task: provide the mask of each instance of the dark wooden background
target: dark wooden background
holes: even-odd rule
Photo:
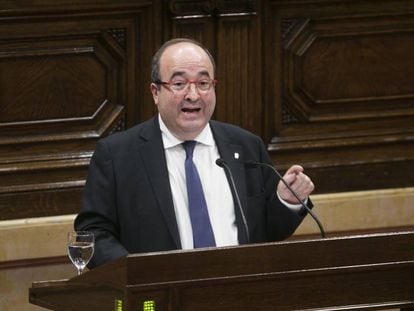
[[[191,37],[203,42],[212,52],[218,67],[217,107],[214,118],[240,125],[261,136],[267,145],[276,167],[282,171],[292,164],[301,163],[317,185],[316,193],[324,193],[414,186],[414,0],[279,0],[220,0],[146,0],[32,0],[4,1],[0,1],[0,220],[76,213],[79,209],[81,195],[91,155],[99,138],[129,127],[152,116],[155,110],[149,90],[151,57],[164,40],[175,37]]]

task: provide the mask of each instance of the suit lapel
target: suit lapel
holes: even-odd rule
[[[155,117],[152,122],[148,123],[141,133],[141,138],[145,141],[138,148],[139,154],[145,166],[148,178],[162,214],[169,230],[178,249],[181,248],[181,244],[178,229],[169,180],[168,172],[162,140],[157,117]]]
[[[246,188],[245,173],[243,147],[239,144],[233,142],[236,141],[226,135],[222,132],[220,127],[213,122],[210,122],[211,127],[221,158],[226,161],[232,173],[235,185],[238,192],[242,208],[245,215],[248,221],[247,212],[247,201]],[[234,205],[235,203],[235,210],[238,233],[238,239],[240,244],[244,244],[248,242],[247,233],[243,223],[239,209],[237,207],[237,200],[232,190]],[[230,186],[231,182],[229,175],[226,171],[227,178]]]
[[[138,152],[144,164],[152,189],[169,230],[177,247],[181,249],[181,244],[178,229],[169,180],[163,144],[157,115],[152,121],[148,122],[141,132],[141,137],[142,141],[138,146]],[[241,145],[233,142],[234,140],[223,133],[220,127],[213,122],[210,124],[221,158],[225,160],[231,170],[244,213],[247,217],[247,205],[246,188],[244,160],[243,150]],[[248,242],[247,233],[237,206],[235,206],[235,212],[238,231],[238,239],[240,244],[244,244]],[[233,196],[234,204],[238,203],[232,190]],[[227,178],[231,184],[230,177],[226,171]],[[160,163],[155,166],[154,163]]]

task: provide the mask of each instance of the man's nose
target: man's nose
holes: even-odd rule
[[[198,99],[200,96],[199,92],[197,88],[196,83],[192,82],[190,82],[187,90],[186,97],[187,98],[193,100]]]

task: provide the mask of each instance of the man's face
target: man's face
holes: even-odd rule
[[[214,111],[216,100],[214,85],[209,91],[199,91],[194,83],[191,83],[189,87],[182,91],[174,91],[168,86],[162,86],[158,89],[155,84],[151,84],[151,91],[156,105],[163,121],[172,133],[178,138],[184,140],[192,140],[201,132],[209,121]],[[161,81],[167,82],[196,81],[208,81],[214,78],[214,72],[213,65],[204,50],[198,46],[190,43],[178,43],[167,48],[162,55],[160,59],[160,75]]]

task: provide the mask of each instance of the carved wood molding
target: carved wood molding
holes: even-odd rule
[[[71,263],[68,257],[66,256],[55,256],[53,257],[46,257],[30,259],[26,259],[7,261],[0,261],[0,270],[7,270],[24,268],[35,267],[55,265],[59,265],[66,264],[70,265]]]
[[[169,3],[169,7],[171,12],[174,16],[195,15],[209,15],[213,14],[215,8],[213,0],[198,1],[190,0],[171,0]]]
[[[399,16],[400,24],[396,24],[393,16],[377,17],[349,17],[330,19],[326,18],[320,19],[315,18],[302,21],[298,19],[290,19],[282,20],[282,47],[284,95],[284,105],[289,105],[285,110],[294,113],[297,118],[307,121],[329,121],[389,117],[401,117],[414,114],[414,109],[411,103],[414,98],[414,90],[407,80],[407,73],[414,73],[414,68],[410,63],[414,49],[410,43],[414,37],[414,26],[411,15]],[[391,103],[393,107],[392,112],[389,108]]]
[[[0,17],[4,16],[10,19],[16,20],[29,18],[38,19],[44,19],[46,13],[48,18],[53,18],[65,16],[83,16],[87,15],[96,16],[123,14],[140,13],[152,5],[154,1],[140,0],[126,0],[118,1],[106,0],[98,1],[94,0],[70,1],[42,0],[35,0],[33,1],[2,1],[1,4]]]
[[[126,43],[127,45],[126,36],[126,31],[128,31],[124,28],[112,28],[114,29],[109,29],[107,30],[111,35],[117,42],[120,46],[124,48],[124,51],[126,48]]]
[[[135,30],[135,21],[129,16],[113,19],[104,15],[99,18],[66,20],[65,18],[54,20],[40,16],[32,16],[38,19],[37,27],[33,27],[32,17],[18,23],[12,19],[9,24],[0,20],[0,36],[4,35],[5,39],[0,40],[0,71],[8,78],[0,80],[0,219],[14,219],[74,213],[78,212],[90,158],[95,148],[96,141],[101,137],[125,129],[127,101],[131,93],[126,87],[127,83],[134,84],[134,77],[127,72],[135,70],[131,62],[134,43],[128,41]]]
[[[289,19],[282,19],[281,23],[282,31],[282,42],[284,46],[286,43],[287,38],[289,38],[290,37],[292,32],[295,28],[299,24],[304,22],[304,19],[298,18],[293,18]]]
[[[122,131],[126,129],[125,114],[123,114],[123,116],[119,119],[117,123],[115,123],[108,133],[108,135],[110,135],[116,132],[118,132]]]
[[[288,125],[286,124],[290,124],[299,123],[300,121],[289,109],[289,107],[287,103],[283,99],[282,104],[281,110],[282,114],[282,123]]]
[[[169,9],[173,16],[208,16],[228,14],[252,14],[256,12],[258,4],[256,0],[205,0],[201,1],[195,0],[169,0]]]

